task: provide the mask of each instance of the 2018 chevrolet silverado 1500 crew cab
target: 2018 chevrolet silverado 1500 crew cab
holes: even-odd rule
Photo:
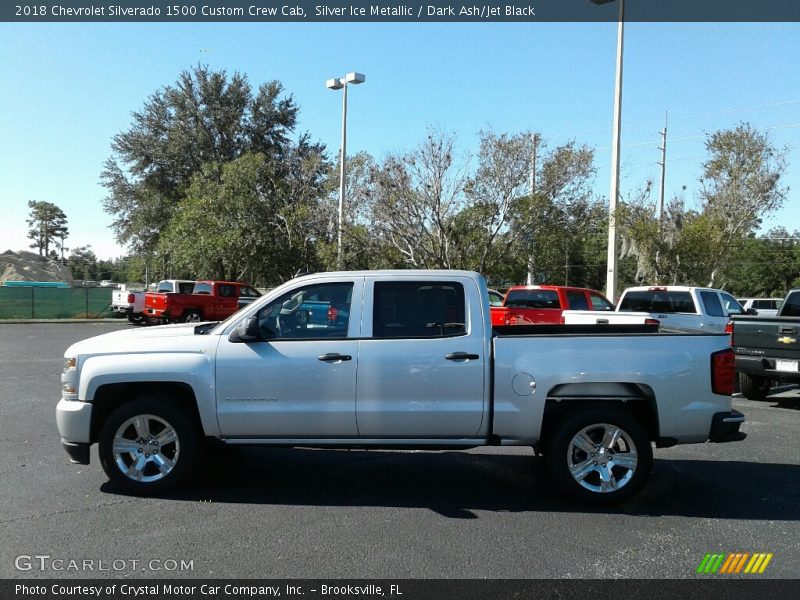
[[[748,316],[738,316],[733,319],[733,329],[730,341],[735,353],[735,362],[741,391],[748,399],[764,400],[773,382],[780,380],[791,382],[800,382],[800,303],[800,289],[790,291],[781,306],[776,317]]]
[[[652,466],[652,445],[740,440],[741,413],[730,410],[735,372],[727,335],[648,334],[645,326],[518,326],[491,328],[487,287],[482,276],[466,271],[370,271],[320,273],[292,279],[222,323],[186,324],[111,333],[78,342],[66,351],[57,421],[63,444],[75,463],[88,464],[90,444],[99,443],[99,460],[109,479],[132,493],[159,493],[183,481],[201,462],[201,443],[206,436],[231,444],[333,447],[464,448],[485,445],[529,445],[544,454],[550,473],[562,488],[587,499],[609,502],[629,497],[644,483]]]

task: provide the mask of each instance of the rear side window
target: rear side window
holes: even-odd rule
[[[553,290],[524,289],[520,290],[512,290],[508,292],[506,297],[505,306],[511,308],[553,309],[561,309],[557,292]]]
[[[587,310],[589,309],[587,301],[584,293],[579,291],[567,291],[567,298],[568,306],[570,310]]]
[[[702,291],[700,295],[704,305],[705,309],[707,315],[720,317],[725,316],[722,306],[716,292]]]
[[[212,290],[212,285],[209,283],[198,283],[193,286],[193,292],[191,293],[198,294],[211,294]]]
[[[657,313],[685,313],[698,314],[689,291],[670,291],[643,290],[627,292],[620,303],[620,311],[627,311]]]
[[[223,297],[236,297],[236,289],[234,285],[219,284],[218,287],[218,296]]]
[[[188,294],[193,293],[194,288],[195,284],[191,282],[178,283],[178,289],[179,293],[184,294]]]
[[[376,282],[374,287],[373,338],[427,338],[456,336],[466,334],[465,313],[465,299],[463,286],[456,282]]]

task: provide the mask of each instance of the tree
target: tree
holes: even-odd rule
[[[179,211],[179,207],[195,177],[201,173],[206,180],[221,179],[224,165],[248,154],[262,154],[266,157],[281,159],[301,146],[320,156],[323,147],[310,144],[304,135],[296,145],[288,139],[296,125],[298,109],[291,96],[284,96],[281,84],[276,80],[260,86],[254,95],[247,77],[237,72],[230,76],[225,71],[213,72],[203,65],[181,73],[176,83],[157,91],[146,101],[143,110],[133,113],[133,124],[130,129],[115,136],[112,145],[113,154],[106,162],[101,179],[109,194],[104,201],[104,209],[114,217],[113,227],[119,243],[128,244],[137,252],[152,253],[157,248],[160,235]]]
[[[377,235],[401,257],[404,265],[416,268],[452,268],[453,219],[465,205],[463,192],[466,181],[465,168],[457,165],[454,151],[455,139],[453,135],[430,129],[425,140],[417,149],[409,153],[389,155],[381,167],[374,171],[375,194],[372,199],[371,212]]]
[[[741,124],[734,129],[714,132],[705,143],[710,156],[703,166],[704,171],[701,179],[704,215],[710,222],[710,235],[705,244],[711,256],[707,278],[708,285],[714,285],[727,254],[733,242],[744,238],[759,227],[763,218],[778,209],[784,201],[789,189],[778,185],[786,166],[785,152],[777,149],[771,144],[766,133],[759,132],[747,124]]]
[[[51,202],[30,200],[27,204],[30,209],[30,218],[25,220],[30,228],[27,237],[34,241],[29,247],[37,249],[41,256],[51,256],[51,245],[62,251],[63,259],[64,241],[68,234],[67,217],[61,208]]]
[[[314,262],[312,237],[315,232],[308,228],[315,202],[322,192],[322,174],[327,167],[317,153],[296,152],[277,161],[260,154],[246,154],[221,166],[210,162],[195,176],[178,213],[173,217],[163,235],[159,249],[171,257],[171,263],[179,269],[190,269],[200,277],[243,280],[264,285],[275,285],[294,276],[297,270]]]
[[[90,245],[73,248],[67,260],[67,263],[72,273],[73,279],[92,280],[98,280],[97,258]]]

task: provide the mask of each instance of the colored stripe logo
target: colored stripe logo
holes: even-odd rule
[[[754,553],[740,552],[727,554],[719,553],[707,553],[695,571],[699,574],[763,574],[773,557],[773,553]]]

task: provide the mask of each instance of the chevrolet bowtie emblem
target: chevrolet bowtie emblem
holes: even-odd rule
[[[785,344],[792,344],[798,341],[794,338],[787,336],[783,336],[785,337],[781,337],[777,338],[777,342]]]

